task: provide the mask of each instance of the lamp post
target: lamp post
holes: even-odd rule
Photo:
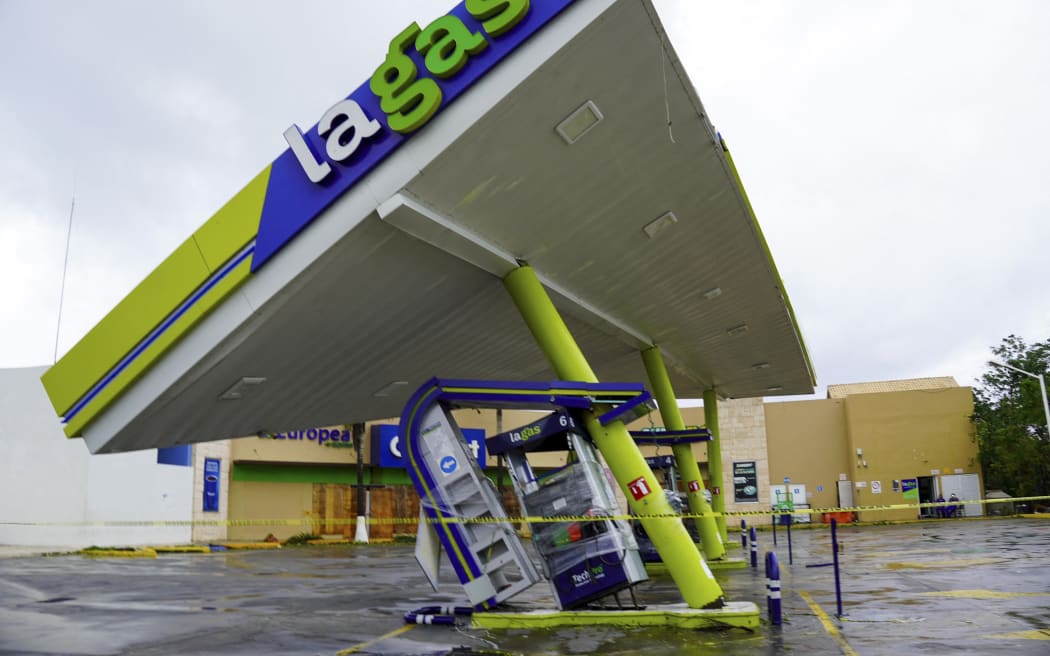
[[[1050,437],[1050,404],[1048,401],[1045,381],[1043,374],[1035,374],[1007,364],[991,360],[987,364],[1008,369],[1020,373],[1029,377],[1038,379],[1040,386],[1044,411],[1048,433]]]

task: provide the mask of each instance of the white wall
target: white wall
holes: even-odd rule
[[[81,439],[67,439],[39,379],[47,367],[0,369],[0,544],[67,547],[189,543],[191,536],[193,468],[156,463],[156,450],[92,456]],[[180,526],[106,526],[103,522],[149,522],[158,520],[185,522]]]

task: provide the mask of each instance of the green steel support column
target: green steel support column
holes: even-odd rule
[[[681,521],[676,518],[656,517],[651,515],[673,515],[673,511],[658,482],[623,423],[618,421],[603,427],[592,413],[586,413],[584,418],[588,431],[627,498],[632,510],[636,513],[689,607],[694,608],[721,607],[724,603],[723,591],[704,561]],[[572,381],[599,382],[533,270],[527,264],[511,272],[504,279],[504,283],[525,321],[559,378]]]
[[[713,388],[705,391],[703,395],[705,420],[706,427],[712,435],[712,439],[708,444],[708,460],[709,474],[713,488],[712,501],[713,510],[718,514],[716,521],[723,540],[728,540],[727,525],[725,514],[725,498],[726,490],[724,485],[723,466],[721,451],[721,441],[718,420],[717,394]]]
[[[725,555],[724,541],[714,517],[710,515],[711,509],[703,493],[704,483],[691,444],[677,444],[672,447],[676,465],[686,485],[689,507],[691,512],[703,516],[696,520],[705,556],[711,560],[722,559]],[[680,412],[659,346],[654,346],[642,352],[642,356],[664,425],[669,430],[685,430],[685,424]]]

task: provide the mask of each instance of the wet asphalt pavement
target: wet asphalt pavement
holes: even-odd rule
[[[96,559],[80,556],[0,558],[0,654],[449,654],[490,653],[567,654],[924,654],[1007,654],[1018,656],[1050,654],[1050,520],[1013,518],[990,520],[943,520],[907,525],[839,527],[844,618],[837,619],[833,569],[809,566],[833,560],[828,529],[793,530],[791,565],[783,528],[777,534],[783,581],[784,625],[776,627],[766,623],[765,580],[761,567],[715,571],[729,600],[756,602],[764,619],[759,630],[628,630],[610,627],[521,631],[485,631],[462,627],[404,625],[402,614],[424,605],[465,603],[460,587],[451,581],[433,593],[412,557],[413,545],[365,545],[288,548],[274,551],[232,551],[208,554],[162,554],[156,559]],[[675,603],[681,600],[668,577],[656,577],[638,587],[637,598],[643,604]],[[513,600],[523,606],[546,605],[550,593],[542,583]],[[763,530],[759,535],[760,553],[773,547],[771,533]],[[742,558],[738,539],[730,554]]]

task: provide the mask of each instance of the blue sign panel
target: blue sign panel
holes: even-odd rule
[[[381,424],[371,426],[371,434],[372,464],[384,467],[402,468],[406,466],[403,443],[398,434],[398,425]],[[485,430],[465,428],[460,430],[467,442],[468,447],[476,457],[479,465],[484,469],[486,465],[487,454],[486,449]],[[446,464],[443,459],[440,466],[446,474],[454,472],[458,464],[454,460],[448,464],[449,469],[445,469]]]
[[[187,445],[189,444],[170,447],[161,447],[157,449],[157,464],[164,464],[182,466],[192,466],[192,445]]]
[[[563,607],[569,609],[582,606],[597,598],[624,587],[629,583],[624,563],[607,562],[602,557],[586,559],[568,569],[553,576],[552,582]]]
[[[563,411],[558,411],[539,420],[525,426],[498,434],[488,439],[488,446],[490,453],[497,455],[505,453],[511,449],[522,449],[528,451],[565,451],[568,447],[563,435],[570,429],[576,428],[576,423],[572,416]],[[557,436],[562,436],[561,440],[551,440],[552,444],[547,444],[548,439]]]
[[[676,463],[673,455],[661,455],[657,456],[652,456],[644,458],[651,469],[669,469],[675,467]]]
[[[219,507],[220,479],[221,478],[220,459],[206,458],[204,464],[204,476],[203,499],[202,510],[205,512],[219,512]]]
[[[272,164],[251,267],[254,273],[308,224],[428,121],[567,7],[574,0],[550,0],[528,4],[509,2],[495,12],[475,8],[472,14],[465,1],[421,30],[415,23],[392,40],[389,53],[371,78],[326,112],[318,123],[303,133],[294,125],[285,134],[290,146]],[[523,14],[515,13],[514,6],[521,4],[526,8]],[[417,109],[424,114],[413,121]]]

